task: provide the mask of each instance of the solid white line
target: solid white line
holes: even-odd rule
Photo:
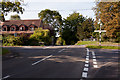
[[[87,72],[83,72],[82,74],[83,75],[81,76],[86,78],[87,76]]]
[[[84,71],[88,71],[88,68],[84,68]]]
[[[5,79],[10,77],[10,75],[3,77],[1,80]]]
[[[88,67],[89,65],[90,64],[85,64],[85,67]]]
[[[63,51],[64,50],[66,49],[61,49],[63,50],[58,51],[59,53]]]
[[[48,56],[32,64],[33,65],[35,65],[41,62],[41,61],[45,61],[44,60],[49,58],[53,56],[51,55],[49,56]]]
[[[98,68],[98,66],[97,65],[93,65],[94,68]]]
[[[97,62],[93,62],[93,64],[97,64]]]

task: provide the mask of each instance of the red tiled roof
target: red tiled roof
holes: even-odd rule
[[[10,25],[8,26],[12,25],[16,25],[21,26],[19,25],[23,24],[27,26],[31,25],[32,24],[33,24],[39,27],[39,26],[43,24],[40,19],[35,19],[31,20],[7,20],[1,25]]]

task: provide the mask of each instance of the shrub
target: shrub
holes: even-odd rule
[[[56,42],[56,45],[66,45],[65,43],[65,39],[64,41],[61,37],[59,37]]]

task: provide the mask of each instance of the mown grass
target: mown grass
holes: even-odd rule
[[[120,49],[120,47],[118,46],[86,46],[87,48],[98,49]]]
[[[8,49],[4,48],[2,48],[2,55],[4,55],[10,52]]]
[[[97,41],[79,41],[74,45],[89,45],[92,44],[90,45],[99,44]]]
[[[101,42],[101,46],[99,46],[99,42],[97,41],[79,41],[74,45],[86,45],[87,48],[102,49],[120,49],[120,46],[118,46],[119,44],[118,43],[106,42]]]
[[[93,45],[97,45],[98,47],[99,43],[98,41],[79,41],[74,45],[89,45],[89,46]],[[101,46],[118,46],[118,43],[108,42],[101,42]]]

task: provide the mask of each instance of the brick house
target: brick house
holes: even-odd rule
[[[21,33],[30,34],[34,33],[35,28],[38,28],[49,29],[51,34],[54,33],[54,29],[50,26],[47,24],[45,24],[41,21],[43,20],[37,19],[33,19],[35,20],[6,20],[6,21],[1,23],[1,30],[2,34],[6,34],[6,33],[10,34],[14,34],[17,33],[17,34]]]

